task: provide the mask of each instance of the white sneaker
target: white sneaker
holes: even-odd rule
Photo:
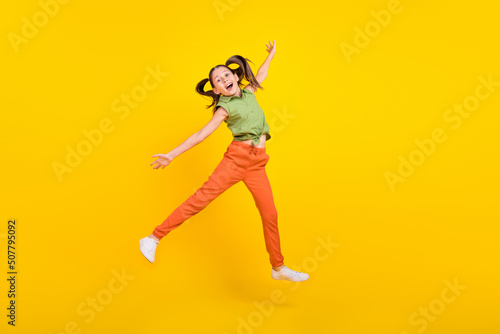
[[[272,268],[272,278],[276,280],[286,280],[294,282],[298,282],[307,280],[310,276],[306,273],[295,271],[285,266],[283,266],[280,271],[276,271]]]
[[[140,240],[140,249],[142,253],[147,259],[149,262],[153,263],[155,259],[155,251],[157,246],[159,242],[149,237],[146,237]]]

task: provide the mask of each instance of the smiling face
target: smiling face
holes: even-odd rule
[[[213,89],[214,93],[223,95],[228,96],[232,96],[238,93],[239,89],[238,82],[238,76],[225,67],[222,66],[213,71],[212,76],[212,81],[214,85]]]

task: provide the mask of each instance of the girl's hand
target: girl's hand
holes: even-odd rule
[[[267,51],[268,53],[269,51],[269,56],[273,57],[276,51],[276,44],[275,39],[274,41],[273,39],[274,45],[269,42],[269,47],[266,43]]]
[[[153,169],[159,169],[161,166],[163,169],[167,166],[168,166],[173,159],[167,154],[156,154],[151,157],[158,157],[158,159],[149,165],[159,164],[157,166],[153,166]]]

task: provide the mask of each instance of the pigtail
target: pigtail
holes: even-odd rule
[[[206,107],[207,109],[213,106],[217,105],[217,104],[219,100],[219,95],[214,93],[212,89],[208,90],[209,91],[204,91],[204,88],[207,82],[213,83],[207,78],[205,78],[198,83],[195,88],[196,92],[203,96],[206,96],[212,98],[212,103]],[[215,114],[215,107],[213,111]],[[212,72],[211,70],[210,75]]]
[[[259,88],[263,90],[264,89],[257,81],[254,75],[248,62],[252,63],[250,59],[245,58],[239,55],[234,55],[227,60],[225,65],[229,68],[229,65],[233,64],[237,64],[238,68],[234,69],[233,72],[238,75],[239,81],[238,79],[238,84],[241,88],[241,83],[244,78],[247,81],[255,88]]]

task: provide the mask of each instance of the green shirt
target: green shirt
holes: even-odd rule
[[[233,136],[235,141],[243,141],[252,139],[254,145],[257,145],[260,141],[260,135],[265,134],[268,141],[271,137],[269,133],[269,127],[266,121],[264,113],[257,101],[254,93],[247,89],[242,89],[241,91],[242,97],[234,96],[227,96],[221,95],[215,109],[221,106],[228,112],[229,116],[225,121]]]

